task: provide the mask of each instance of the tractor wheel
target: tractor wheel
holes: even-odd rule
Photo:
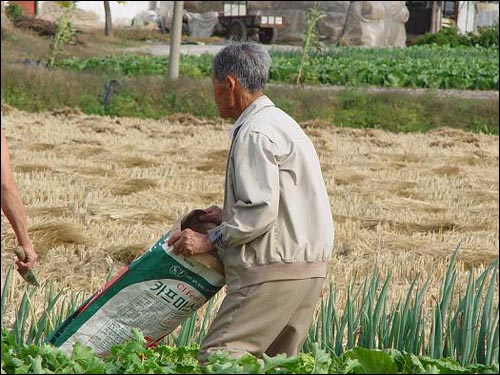
[[[248,32],[247,27],[243,21],[239,20],[235,20],[233,21],[232,21],[228,28],[227,37],[229,40],[236,41],[246,41],[247,39],[247,34]]]
[[[260,28],[259,31],[259,41],[264,44],[270,44],[276,41],[277,35],[277,29],[273,28]]]

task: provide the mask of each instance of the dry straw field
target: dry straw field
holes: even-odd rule
[[[30,231],[40,256],[37,272],[42,283],[52,281],[58,289],[65,289],[67,293],[83,290],[86,297],[96,291],[108,277],[145,250],[181,215],[192,209],[222,203],[225,159],[229,143],[227,134],[230,124],[223,121],[206,121],[187,115],[172,116],[159,121],[91,116],[72,110],[31,114],[2,105],[2,125],[8,137],[17,181],[26,206]],[[313,141],[319,154],[327,187],[330,195],[336,230],[334,254],[331,262],[330,277],[341,292],[357,276],[360,280],[378,265],[383,274],[392,270],[391,299],[406,294],[409,284],[416,277],[433,279],[427,298],[436,297],[451,251],[461,242],[458,270],[481,269],[498,255],[499,241],[499,137],[444,129],[425,134],[394,134],[372,129],[366,130],[334,128],[329,124],[311,121],[301,124]],[[11,228],[2,215],[2,280],[14,259],[13,247],[15,242]],[[18,306],[24,288],[17,273],[8,295],[8,303]],[[465,285],[466,272],[459,272],[458,285]]]

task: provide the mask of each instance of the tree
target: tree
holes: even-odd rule
[[[182,33],[182,21],[183,15],[184,1],[174,1],[174,9],[172,26],[170,32],[170,47],[169,56],[168,79],[171,80],[176,80],[179,75],[179,71],[180,49]]]
[[[110,6],[110,2],[108,1],[104,1],[105,21],[105,35],[108,36],[112,36],[112,20]]]
[[[432,4],[431,24],[431,28],[430,32],[432,33],[436,33],[440,31],[441,27],[442,19],[442,2],[440,1],[433,1]]]
[[[104,5],[105,17],[105,35],[108,36],[112,36],[113,32],[112,19],[110,4],[110,1],[103,1]],[[128,2],[126,1],[117,1],[118,4],[125,4]]]

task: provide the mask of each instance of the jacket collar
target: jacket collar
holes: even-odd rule
[[[245,123],[245,121],[265,107],[275,106],[273,102],[264,94],[253,101],[242,113],[238,118],[229,132],[229,137],[231,141],[238,132],[240,127]]]

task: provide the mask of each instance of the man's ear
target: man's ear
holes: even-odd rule
[[[226,77],[226,81],[228,88],[232,91],[234,91],[236,87],[237,83],[237,81],[235,77],[231,75],[227,75]]]

